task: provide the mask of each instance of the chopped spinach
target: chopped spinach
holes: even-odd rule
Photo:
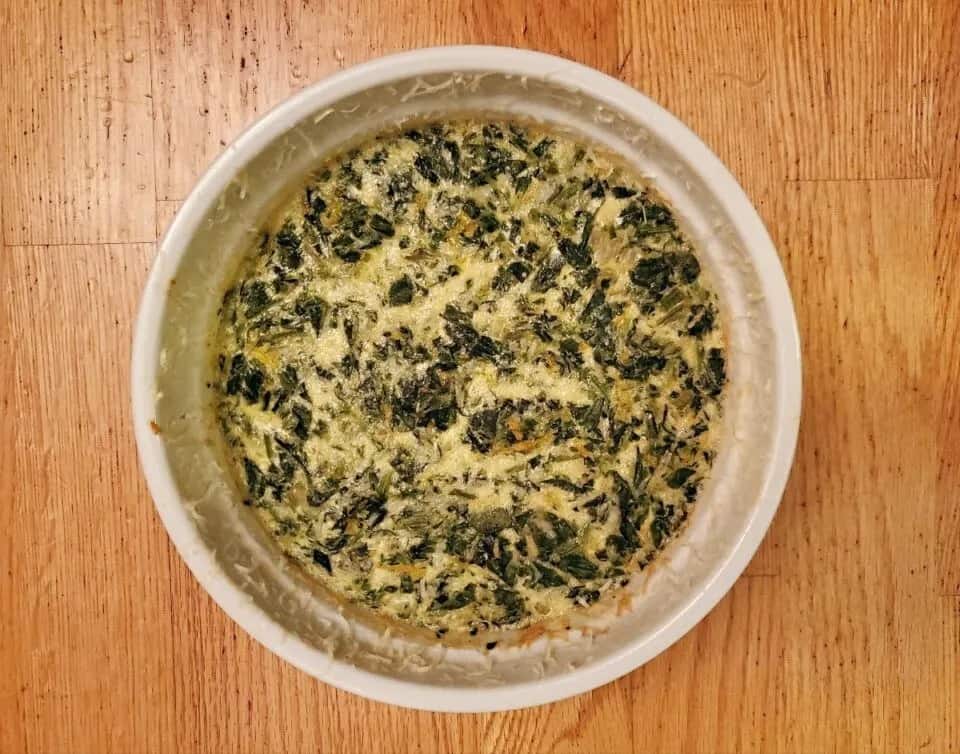
[[[370,226],[373,230],[382,235],[388,237],[393,237],[395,234],[395,228],[391,222],[380,214],[373,214],[370,219]]]
[[[661,298],[672,281],[673,268],[665,256],[655,256],[639,260],[630,272],[630,279],[635,285],[648,295],[656,299]]]
[[[249,493],[253,498],[258,499],[263,497],[266,487],[265,479],[263,474],[259,467],[250,459],[245,457],[243,463],[246,485]]]
[[[240,298],[244,308],[246,317],[251,319],[264,312],[271,303],[271,298],[268,292],[267,284],[261,280],[255,280],[244,286],[240,292]]]
[[[504,345],[483,334],[479,333],[473,325],[470,316],[452,304],[448,304],[444,310],[442,316],[446,323],[445,329],[453,347],[458,350],[462,350],[472,357],[498,362],[509,361],[511,357],[509,349]]]
[[[574,551],[564,555],[558,559],[557,566],[562,570],[570,574],[579,578],[588,579],[595,578],[599,573],[598,567],[581,553]]]
[[[505,625],[514,624],[526,615],[526,609],[524,599],[515,591],[505,587],[498,587],[494,593],[495,600],[503,609],[503,616],[502,620]]]
[[[617,365],[621,374],[625,379],[641,381],[647,379],[651,374],[661,371],[666,367],[667,360],[661,353],[634,353],[628,362]]]
[[[515,284],[524,281],[530,273],[530,267],[525,261],[517,260],[501,268],[498,272],[492,283],[492,287],[496,290],[503,291],[508,289]]]
[[[285,268],[291,270],[295,270],[299,268],[303,261],[303,257],[301,249],[302,240],[292,223],[288,222],[277,232],[276,241],[279,262]]]
[[[722,350],[717,348],[711,348],[708,352],[706,362],[705,381],[707,390],[710,395],[718,395],[724,386],[726,379],[726,364],[724,354]]]
[[[230,364],[230,368],[225,385],[225,391],[227,395],[240,395],[249,402],[253,403],[259,400],[265,379],[265,373],[263,365],[255,360],[248,360],[243,353],[238,352],[233,355]]]
[[[673,471],[667,480],[668,486],[675,489],[683,487],[689,478],[694,475],[695,471],[694,469],[686,467],[680,467]]]
[[[408,304],[412,301],[414,293],[414,288],[412,280],[408,275],[404,275],[391,283],[388,295],[388,301],[391,306],[398,306]]]
[[[474,449],[481,453],[488,453],[496,437],[500,413],[497,409],[484,409],[470,417],[466,438]]]
[[[565,260],[561,253],[551,254],[543,261],[535,274],[531,288],[535,292],[544,292],[553,286],[564,266]]]
[[[332,564],[328,555],[321,550],[316,548],[312,550],[311,555],[313,563],[326,570],[328,574],[332,574]]]
[[[429,370],[425,375],[401,381],[392,399],[392,414],[394,425],[407,430],[423,427],[433,426],[442,431],[448,429],[454,421],[458,410],[456,395],[450,382],[441,376],[439,370]]]
[[[325,301],[318,296],[306,293],[300,296],[296,301],[295,308],[296,314],[307,319],[310,323],[317,336],[323,328],[329,307]]]
[[[456,610],[467,606],[476,601],[476,585],[470,584],[461,591],[449,596],[444,593],[439,594],[436,601],[439,610]]]

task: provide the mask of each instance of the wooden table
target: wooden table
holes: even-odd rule
[[[0,752],[485,752],[958,751],[960,736],[960,3],[954,0],[752,2],[748,0],[489,2],[341,0],[337,2],[186,0],[8,2],[3,3],[0,52],[2,252],[0,259],[0,543]],[[612,685],[561,703],[509,714],[457,716],[413,712],[369,702],[329,688],[278,660],[236,628],[198,586],[169,544],[140,477],[130,424],[128,366],[133,316],[160,234],[206,164],[256,116],[312,80],[384,52],[468,41],[544,49],[587,63],[637,86],[689,123],[736,173],[771,230],[795,295],[804,345],[805,397],[800,445],[788,491],[763,547],[733,590],[699,626],[660,657]]]

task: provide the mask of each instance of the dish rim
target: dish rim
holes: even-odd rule
[[[745,569],[762,540],[777,509],[791,469],[799,428],[801,401],[801,360],[799,336],[791,295],[776,250],[758,214],[740,185],[718,157],[681,121],[637,90],[590,67],[548,54],[498,46],[449,46],[424,48],[381,57],[341,71],[312,84],[274,107],[233,141],[208,168],[187,197],[161,241],[142,296],[135,327],[131,363],[131,386],[134,428],[141,466],[158,514],[182,559],[209,595],[237,623],[266,648],[317,679],[341,689],[374,700],[417,709],[452,712],[480,712],[515,709],[547,703],[589,691],[629,673],[675,643],[714,608]],[[161,439],[151,430],[167,291],[202,217],[241,168],[273,140],[297,122],[344,97],[389,81],[453,71],[488,72],[542,78],[590,92],[591,97],[628,114],[689,161],[743,238],[770,312],[778,368],[775,441],[754,513],[731,552],[700,591],[694,594],[652,634],[628,642],[611,655],[555,677],[493,687],[447,686],[402,680],[373,673],[337,659],[291,634],[252,601],[242,589],[223,574],[180,499]]]

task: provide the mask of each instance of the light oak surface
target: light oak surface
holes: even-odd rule
[[[863,2],[712,0],[511,2],[126,0],[0,3],[0,532],[0,752],[546,752],[960,752],[960,4],[954,0]],[[757,206],[775,241],[795,298],[805,355],[803,421],[795,466],[778,516],[748,572],[705,620],[663,655],[611,685],[568,701],[515,713],[462,716],[414,712],[370,702],[325,686],[278,660],[236,627],[200,588],[172,549],[144,487],[133,443],[127,382],[132,321],[159,236],[205,166],[255,117],[314,79],[382,53],[419,46],[468,42],[506,44],[563,54],[618,77],[654,97],[694,128],[733,170]]]

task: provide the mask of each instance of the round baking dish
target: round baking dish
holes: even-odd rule
[[[162,241],[142,299],[133,346],[132,385],[135,430],[142,466],[158,512],[179,552],[201,584],[233,619],[266,647],[322,681],[373,699],[416,708],[450,711],[501,710],[541,704],[592,689],[638,667],[680,638],[720,600],[749,562],[775,513],[790,469],[798,431],[801,389],[799,342],[791,299],[777,255],[759,217],[734,178],[702,142],[670,114],[631,88],[593,69],[548,55],[498,47],[451,47],[425,49],[383,58],[343,71],[301,92],[267,114],[225,150],[187,198]],[[378,627],[323,596],[276,552],[242,506],[212,436],[208,390],[208,339],[219,303],[238,256],[252,246],[264,220],[325,154],[398,121],[467,113],[514,116],[538,120],[606,146],[648,176],[671,202],[719,292],[728,342],[729,378],[722,435],[714,470],[682,534],[661,554],[655,565],[632,579],[620,610],[577,618],[569,630],[520,645],[504,642],[492,651],[454,647]]]

